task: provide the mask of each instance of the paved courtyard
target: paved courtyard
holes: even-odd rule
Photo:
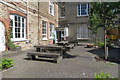
[[[23,51],[15,54],[14,55],[4,56],[2,57],[8,57],[15,60],[15,62],[14,67],[6,71],[3,71],[2,76],[3,74],[3,78],[94,78],[94,74],[97,73],[101,72],[108,73],[112,76],[110,77],[118,77],[118,64],[112,64],[111,62],[107,63],[101,61],[97,62],[93,57],[95,56],[95,53],[90,52],[96,48],[84,48],[84,46],[77,46],[72,50],[67,52],[67,55],[64,56],[64,60],[63,58],[58,64],[53,63],[50,61],[32,60],[27,60],[27,56],[26,55],[27,51]],[[96,53],[98,53],[102,52],[102,50],[100,50]]]

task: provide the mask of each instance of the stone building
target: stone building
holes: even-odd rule
[[[10,1],[12,2],[2,1],[0,1],[0,46],[0,51],[4,51],[7,50],[8,46],[8,42],[9,36],[8,38],[9,32],[11,37],[12,42],[16,45],[18,45],[22,47],[22,49],[27,49],[32,47],[37,44],[52,44],[54,40],[55,42],[56,40],[56,34],[55,27],[59,26],[58,25],[58,5],[54,2],[29,2],[26,0],[22,0],[19,2]]]
[[[88,28],[89,26],[89,3],[75,2],[69,3],[71,2],[61,2],[63,3],[59,3],[59,27],[57,27],[57,31],[58,35],[57,38],[58,36],[58,41],[67,40],[70,42],[79,41],[77,40],[81,41],[85,41],[87,40],[87,41],[91,39],[90,32]]]

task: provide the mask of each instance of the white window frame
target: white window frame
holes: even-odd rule
[[[51,1],[49,1],[49,15],[50,13],[53,17],[54,15],[54,3]],[[53,9],[50,9],[51,8]],[[52,10],[52,11],[51,12],[51,10]]]
[[[10,17],[11,20],[13,20],[13,24],[12,29],[13,37],[10,39],[13,41],[26,41],[27,40],[26,37],[26,18],[22,16],[14,14],[11,14]],[[16,38],[15,35],[15,16],[20,17],[20,23],[21,21],[20,28],[20,38]],[[22,29],[22,18],[24,18],[24,37],[22,37],[22,32],[23,34]],[[11,26],[10,25],[10,27],[11,27]]]
[[[47,26],[47,21],[42,20],[41,24],[42,22],[42,39],[43,40],[48,40],[47,37]],[[43,22],[45,22],[46,28],[46,33],[44,35],[43,32]],[[44,36],[46,36],[46,37],[43,37]]]
[[[61,32],[61,37],[64,38],[64,37],[68,37],[68,28],[63,28],[65,29],[60,31],[65,33],[64,34],[64,36]]]
[[[77,30],[77,39],[90,39],[90,31],[87,26],[80,26]],[[87,37],[84,37],[82,36],[86,36],[86,32],[87,33]],[[85,35],[83,34],[84,32],[85,34]],[[86,31],[85,32],[85,30],[86,30]]]
[[[68,37],[68,28],[65,28],[66,37]]]
[[[54,24],[50,23],[49,34],[49,39],[53,39],[54,37]],[[51,27],[52,28],[52,32],[51,29]],[[52,37],[51,35],[52,33]],[[51,26],[52,24],[52,27]]]
[[[89,16],[89,3],[81,3],[81,4],[77,4],[77,16]],[[87,8],[86,8],[86,14],[84,15],[81,14],[81,6],[82,4],[86,4],[87,6],[86,6]],[[80,10],[78,9],[80,7]],[[80,12],[79,12],[80,11]],[[80,14],[79,14],[80,13]]]

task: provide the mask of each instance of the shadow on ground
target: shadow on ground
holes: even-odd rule
[[[40,59],[35,59],[31,61],[41,61],[53,63],[53,60],[46,59],[42,59],[38,58]],[[28,58],[24,58],[24,60],[31,60]]]
[[[42,61],[49,62],[53,63],[53,60],[48,58],[46,59],[43,58],[45,57],[41,58],[37,58],[32,61]],[[68,59],[78,57],[75,55],[71,55],[67,53],[66,53],[63,55],[63,59],[68,58]],[[23,58],[23,60],[31,60],[28,58]]]
[[[72,55],[68,53],[65,53],[63,56],[63,58],[76,58],[77,56],[76,55]]]
[[[113,62],[119,64],[120,64],[120,48],[111,48],[111,50],[110,48],[108,52],[109,52],[108,60],[109,62]],[[104,56],[104,49],[100,48],[97,48],[95,49],[90,50],[86,51],[96,55],[101,58],[105,57]]]

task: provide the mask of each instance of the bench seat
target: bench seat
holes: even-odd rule
[[[34,51],[32,52],[28,52],[27,54],[28,58],[32,60],[36,59],[36,56],[40,57],[49,58],[53,58],[53,62],[57,63],[62,59],[62,55],[59,53],[52,53],[42,52],[38,52]]]

